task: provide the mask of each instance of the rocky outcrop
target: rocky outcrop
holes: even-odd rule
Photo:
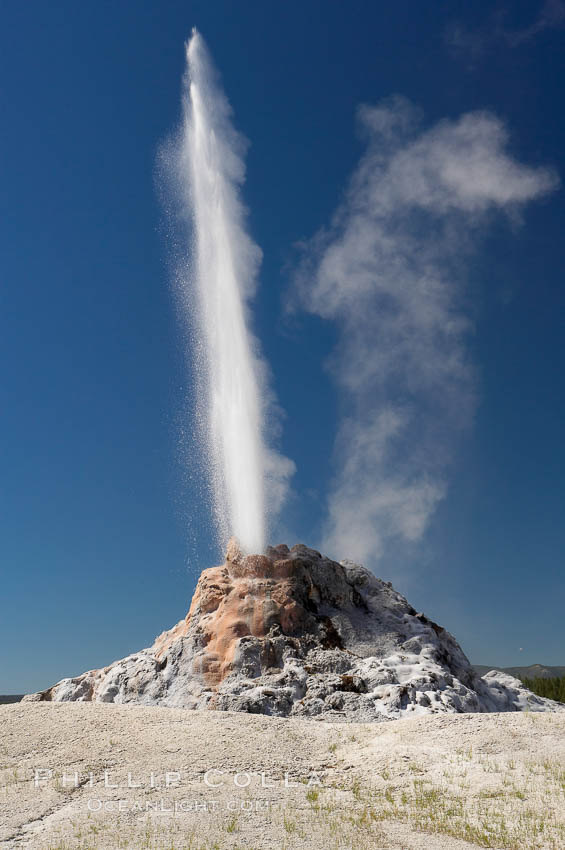
[[[363,567],[349,562],[338,563],[303,545],[270,547],[264,555],[244,555],[232,539],[223,565],[202,571],[187,617],[157,638],[153,646],[105,667],[62,681],[43,692],[25,697],[30,700],[117,702],[240,711],[278,715],[372,721],[424,713],[558,710],[565,707],[527,692],[518,680],[495,671],[482,678],[476,673],[452,635],[416,610],[387,582],[383,582]]]

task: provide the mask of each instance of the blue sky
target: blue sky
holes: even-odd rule
[[[285,415],[279,448],[297,464],[292,494],[275,533],[315,545],[321,541],[337,470],[334,444],[346,403],[328,363],[340,342],[340,323],[311,312],[286,310],[305,243],[330,222],[368,145],[357,129],[357,109],[400,94],[422,111],[418,134],[475,110],[489,110],[508,131],[507,155],[527,168],[565,171],[563,12],[561,3],[389,4],[371,2],[199,3],[4,3],[2,66],[2,282],[0,302],[2,477],[0,556],[2,567],[1,693],[34,690],[140,649],[185,614],[200,570],[219,558],[199,481],[186,475],[178,457],[179,430],[191,401],[170,290],[165,224],[156,184],[157,148],[179,121],[185,40],[195,24],[206,38],[234,110],[236,126],[250,139],[244,194],[252,236],[264,252],[253,326],[272,371],[272,384]],[[564,191],[557,188],[524,205],[518,214],[487,214],[461,265],[462,312],[474,323],[464,345],[476,377],[477,410],[455,442],[446,474],[447,491],[418,540],[401,552],[392,547],[373,567],[427,614],[451,630],[475,663],[565,663],[562,613],[565,601],[564,563],[563,431]]]

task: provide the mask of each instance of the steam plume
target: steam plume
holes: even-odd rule
[[[329,230],[321,232],[308,244],[297,278],[298,293],[304,309],[337,323],[342,333],[330,366],[340,389],[343,413],[336,441],[336,476],[329,500],[329,514],[323,545],[328,552],[374,563],[392,545],[420,540],[434,510],[447,492],[447,469],[458,434],[472,421],[475,407],[473,368],[466,349],[466,338],[472,326],[464,300],[464,266],[480,230],[497,210],[516,216],[525,203],[545,195],[555,187],[558,179],[549,169],[525,167],[506,152],[507,134],[501,121],[489,113],[469,113],[454,121],[444,121],[425,131],[418,130],[418,112],[406,101],[399,97],[377,107],[363,106],[358,115],[367,146]]]

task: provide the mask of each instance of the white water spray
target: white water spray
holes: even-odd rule
[[[186,275],[177,275],[178,296],[196,337],[197,388],[201,434],[207,459],[221,546],[233,533],[246,551],[261,552],[265,547],[267,507],[277,510],[286,489],[286,480],[294,468],[293,463],[267,448],[264,439],[264,423],[269,396],[266,385],[266,365],[259,357],[257,343],[248,330],[247,300],[254,294],[261,252],[245,231],[245,211],[238,194],[246,173],[243,158],[247,142],[231,126],[231,107],[222,91],[202,37],[195,29],[186,48],[187,64],[183,92],[183,129],[173,165],[183,191],[182,212],[191,223],[191,268],[187,287]]]

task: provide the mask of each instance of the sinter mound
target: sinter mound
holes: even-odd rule
[[[24,698],[28,700],[111,702],[241,711],[263,714],[370,721],[427,713],[561,710],[559,704],[535,696],[513,677],[494,671],[480,678],[451,634],[411,607],[406,599],[364,567],[348,562],[337,563],[302,545],[269,547],[265,555],[243,555],[233,539],[228,546],[225,564],[202,571],[186,618],[157,638],[153,646],[101,669],[63,680],[47,690]]]

